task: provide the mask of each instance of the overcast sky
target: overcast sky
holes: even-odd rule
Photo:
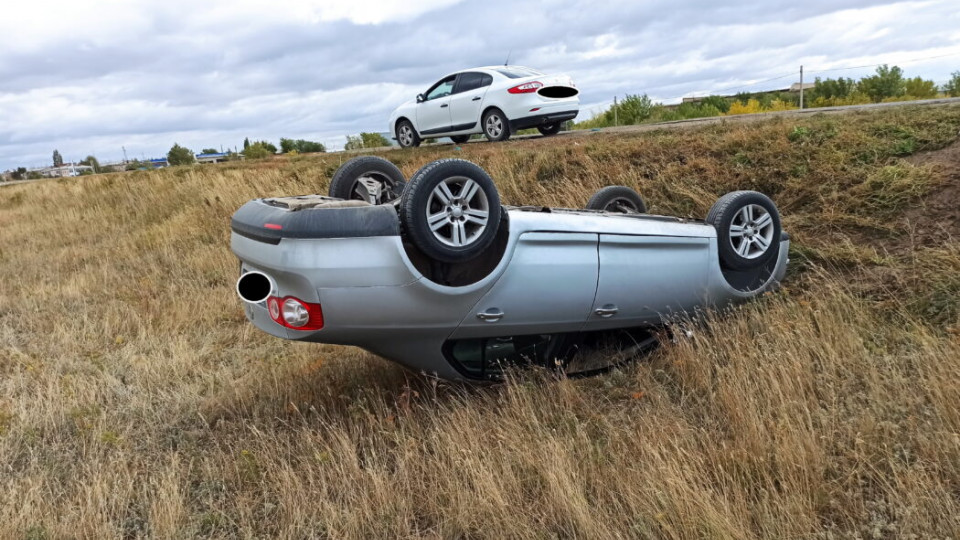
[[[597,113],[617,95],[640,92],[667,102],[755,83],[798,71],[802,63],[812,79],[817,70],[882,63],[899,64],[909,76],[919,75],[941,82],[960,69],[960,11],[955,0],[888,2],[864,0],[758,0],[735,2],[719,0],[557,0],[537,2],[518,0],[349,0],[193,1],[177,0],[28,0],[6,3],[0,23],[0,169],[49,165],[55,147],[70,162],[94,153],[103,162],[123,159],[122,146],[130,158],[163,156],[175,141],[192,149],[241,146],[243,138],[277,140],[281,137],[317,139],[332,149],[341,148],[346,134],[385,130],[389,112],[451,70],[502,63],[512,49],[511,63],[572,75],[581,90],[581,119]],[[752,90],[786,87],[799,77],[791,76],[742,88]],[[822,72],[822,76],[863,76],[873,68]]]

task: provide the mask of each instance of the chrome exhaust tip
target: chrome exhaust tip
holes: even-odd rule
[[[257,271],[249,271],[241,276],[237,281],[236,288],[238,296],[245,302],[256,304],[266,301],[271,294],[274,288],[273,280],[264,273]]]

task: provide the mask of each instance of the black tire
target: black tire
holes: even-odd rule
[[[493,142],[506,141],[511,135],[509,120],[503,112],[497,108],[492,108],[483,113],[481,126],[484,134],[489,141]]]
[[[451,136],[450,139],[456,144],[463,144],[470,140],[470,135],[454,135],[456,136]]]
[[[550,136],[555,135],[560,132],[562,123],[558,122],[556,123],[548,124],[541,126],[537,127],[538,131],[544,136]]]
[[[339,167],[331,179],[329,193],[331,197],[348,200],[362,200],[376,204],[383,204],[399,199],[406,185],[406,181],[401,171],[393,164],[385,159],[374,156],[361,156],[349,160]],[[370,178],[380,184],[380,193],[372,201],[369,197],[368,192],[360,180],[364,177]]]
[[[591,197],[586,206],[586,209],[629,214],[641,214],[646,213],[647,209],[644,202],[639,194],[634,190],[626,186],[607,186],[599,190]]]
[[[714,226],[717,232],[719,257],[722,267],[733,270],[744,270],[757,268],[765,264],[779,253],[781,230],[780,216],[777,207],[769,197],[754,191],[735,191],[722,196],[711,208],[706,217],[706,222]],[[764,213],[759,211],[757,207],[761,208],[770,218],[768,224],[764,219]]]
[[[396,139],[401,147],[418,147],[421,143],[421,139],[411,122],[405,119],[401,119],[396,125],[395,132]],[[409,128],[409,135],[404,131]]]
[[[411,242],[427,256],[438,261],[450,263],[467,261],[481,254],[494,240],[497,234],[501,217],[501,205],[496,186],[488,174],[476,164],[460,159],[443,159],[429,163],[414,174],[402,196],[399,207],[399,218],[406,234]],[[472,190],[464,204],[457,204],[462,191],[470,185],[466,181],[474,181],[479,189]],[[441,183],[445,183],[453,199],[443,203]],[[488,213],[482,227],[476,222],[478,214],[470,214],[470,210]],[[444,223],[431,229],[428,213],[439,217],[433,224]],[[457,234],[464,242],[457,246]]]

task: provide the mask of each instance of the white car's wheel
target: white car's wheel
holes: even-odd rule
[[[401,147],[418,147],[421,142],[419,135],[413,126],[412,123],[404,119],[397,123],[396,130],[396,138]]]
[[[493,108],[485,112],[482,119],[482,125],[484,133],[489,141],[494,142],[507,140],[511,134],[509,121],[505,114],[499,109]]]

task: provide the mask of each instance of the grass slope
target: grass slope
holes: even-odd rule
[[[579,206],[600,186],[616,183],[638,187],[654,212],[702,217],[719,194],[734,189],[756,189],[772,194],[795,241],[786,289],[692,328],[692,334],[619,372],[584,380],[555,380],[533,373],[500,387],[470,388],[427,380],[353,348],[292,343],[272,338],[246,324],[232,289],[238,266],[228,247],[228,218],[239,205],[254,197],[324,191],[342,156],[326,155],[91,177],[0,188],[0,538],[466,537],[875,538],[960,536],[960,248],[956,207],[960,106],[893,110],[641,134],[585,136],[388,152],[408,176],[428,161],[453,154],[479,162],[496,178],[505,202]]]

